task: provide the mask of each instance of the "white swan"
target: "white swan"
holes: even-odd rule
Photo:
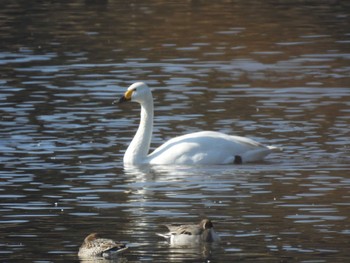
[[[267,155],[273,151],[281,149],[274,146],[265,146],[253,140],[244,137],[227,135],[219,132],[209,131],[203,131],[189,134],[173,138],[168,141],[149,154],[149,151],[153,127],[153,100],[152,93],[148,86],[142,82],[138,82],[131,85],[127,90],[122,98],[120,98],[119,103],[130,101],[138,102],[141,106],[141,117],[138,129],[134,137],[126,151],[123,159],[124,165],[157,164],[161,165],[172,164],[183,164],[187,165],[206,164],[210,165],[219,164],[237,164],[262,160]]]

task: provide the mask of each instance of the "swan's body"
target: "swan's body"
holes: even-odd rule
[[[150,154],[148,154],[152,135],[153,125],[153,99],[151,91],[145,83],[138,82],[131,85],[119,102],[132,101],[138,102],[141,106],[141,116],[139,128],[124,155],[123,162],[127,165],[154,164],[164,165],[171,164],[184,164],[188,165],[203,164],[229,164],[247,162],[252,162],[261,160],[267,155],[273,151],[280,148],[272,146],[265,146],[253,140],[244,137],[227,135],[219,132],[209,131],[198,132],[176,137],[168,141],[159,147]]]
[[[98,233],[93,233],[91,234],[90,234],[85,238],[83,243],[79,249],[78,256],[82,258],[101,257],[107,258],[111,258],[115,256],[128,248],[128,247],[121,243],[115,241],[111,239],[102,238],[98,237]]]
[[[217,242],[221,240],[214,230],[212,222],[208,219],[203,219],[199,224],[179,225],[181,226],[166,225],[169,231],[168,233],[162,234],[157,233],[157,235],[163,237],[168,240],[171,245],[196,245],[205,242]]]

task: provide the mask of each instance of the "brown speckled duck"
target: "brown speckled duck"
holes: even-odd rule
[[[79,249],[78,256],[82,258],[95,257],[99,257],[110,258],[115,256],[128,248],[126,245],[115,241],[111,239],[104,238],[100,238],[97,233],[91,233],[85,238],[83,243],[80,247]]]

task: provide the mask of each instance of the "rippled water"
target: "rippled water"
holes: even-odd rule
[[[0,258],[2,262],[78,262],[77,250],[86,235],[92,231],[128,243],[131,249],[117,260],[123,262],[297,262],[347,262],[350,258],[350,173],[349,141],[350,109],[350,7],[348,3],[327,1],[220,1],[215,3],[203,1],[151,1],[144,3],[117,1],[87,1],[49,2],[5,1],[0,12],[0,167]],[[142,167],[131,169],[123,169],[122,156],[138,125],[139,109],[137,104],[111,105],[133,81],[145,81],[153,88],[155,100],[155,123],[153,147],[174,136],[201,130],[213,130],[250,137],[266,144],[283,146],[283,152],[270,155],[265,162],[247,165],[186,167]],[[154,233],[166,231],[162,224],[198,222],[202,217],[210,217],[222,239],[222,243],[192,248],[172,248]]]

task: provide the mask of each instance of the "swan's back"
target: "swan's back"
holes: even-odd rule
[[[189,165],[194,164],[225,164],[247,162],[252,162],[261,160],[275,148],[266,146],[265,146],[248,138],[237,136],[232,136],[217,132],[209,131],[202,131],[173,138],[162,145],[147,157],[147,163],[154,164],[185,164]]]

